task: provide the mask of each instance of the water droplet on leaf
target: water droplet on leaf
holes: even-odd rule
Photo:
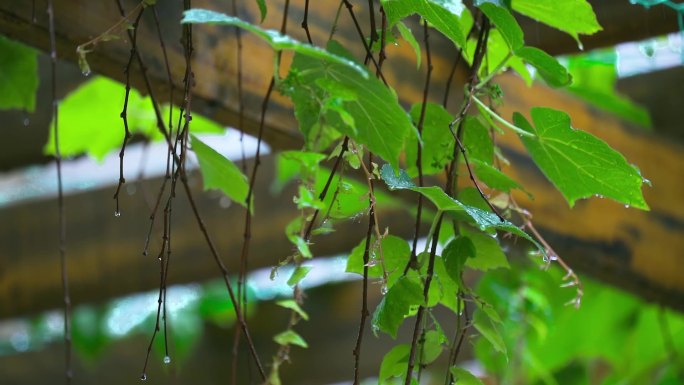
[[[169,364],[171,363],[171,359],[169,355],[165,356],[163,360],[164,364]]]
[[[381,293],[383,296],[387,294],[388,292],[388,288],[386,284],[383,284],[381,287]]]

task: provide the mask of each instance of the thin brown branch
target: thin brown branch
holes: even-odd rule
[[[71,301],[68,276],[68,267],[66,253],[66,220],[64,206],[63,181],[61,157],[59,137],[59,121],[57,91],[57,79],[56,68],[57,62],[56,39],[53,4],[52,0],[48,0],[47,5],[47,11],[49,23],[51,70],[51,97],[54,141],[55,145],[55,160],[57,171],[58,203],[59,237],[59,252],[61,279],[64,309],[63,313],[65,350],[64,354],[65,364],[65,380],[67,384],[70,384],[73,378],[72,358],[71,305]]]

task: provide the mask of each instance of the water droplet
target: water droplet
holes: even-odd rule
[[[646,184],[650,187],[652,187],[652,184],[650,180],[645,178],[642,178],[642,182]]]
[[[571,281],[567,282],[561,285],[562,289],[563,288],[571,287],[576,285],[576,281]]]
[[[624,207],[628,209],[629,207],[630,209],[630,205],[626,204]]]
[[[140,378],[141,381],[145,381],[147,380],[147,376],[146,373],[143,373]]]
[[[545,254],[542,258],[542,261],[545,263],[549,263],[550,261],[549,257],[546,255]]]
[[[24,127],[30,126],[29,125],[30,121],[28,117],[26,117],[23,119],[23,123]]]
[[[82,71],[82,75],[86,77],[87,77],[91,74],[91,70],[88,68],[89,69],[85,69]],[[140,379],[144,380],[147,378],[143,379],[142,378]]]
[[[121,212],[118,210],[117,209],[114,213],[115,218],[116,217],[120,217],[121,216]]]
[[[169,355],[165,356],[163,360],[164,364],[169,364],[171,363],[171,359]]]
[[[580,51],[584,51],[584,47],[582,42],[580,41],[578,41],[578,48]]]
[[[387,284],[383,284],[381,287],[381,293],[383,296],[387,294],[388,293],[388,289]]]
[[[162,257],[160,254],[157,259],[160,261],[162,261]]]

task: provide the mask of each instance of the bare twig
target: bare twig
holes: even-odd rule
[[[57,79],[56,68],[57,62],[56,39],[53,4],[52,0],[48,0],[47,5],[47,11],[49,22],[50,45],[51,49],[51,95],[53,126],[54,143],[55,147],[55,160],[57,171],[59,234],[59,254],[64,310],[63,314],[65,351],[64,355],[65,363],[65,379],[67,384],[71,383],[73,377],[72,360],[71,303],[68,275],[68,268],[66,254],[66,222],[64,206],[63,183],[62,172],[61,155],[59,143],[59,120],[57,94]]]

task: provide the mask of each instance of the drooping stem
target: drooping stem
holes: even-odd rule
[[[62,168],[59,135],[59,120],[57,94],[57,76],[56,71],[57,61],[56,38],[54,18],[54,10],[52,0],[48,0],[47,5],[47,11],[49,23],[51,70],[51,99],[52,109],[53,131],[55,151],[55,160],[57,172],[58,205],[59,239],[59,250],[60,268],[62,289],[64,310],[63,311],[63,320],[64,324],[63,335],[65,346],[64,358],[65,362],[65,382],[70,385],[73,378],[72,358],[71,305],[71,300],[69,286],[67,257],[66,256],[66,220],[64,206],[64,202]]]

